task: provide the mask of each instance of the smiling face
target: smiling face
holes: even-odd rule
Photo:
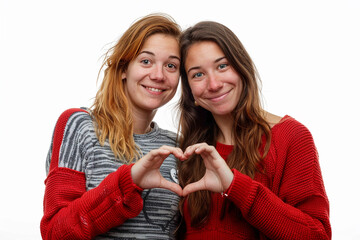
[[[199,105],[212,113],[215,118],[230,115],[235,108],[239,101],[242,90],[242,83],[239,75],[230,65],[223,52],[216,43],[209,41],[201,41],[190,46],[185,61],[185,68],[189,84],[195,100]]]
[[[126,72],[122,74],[122,79],[126,78],[124,85],[126,95],[133,111],[151,113],[158,108],[170,101],[175,94],[179,80],[179,75],[180,57],[178,41],[173,36],[162,34],[153,34],[145,42],[138,56],[130,62]]]

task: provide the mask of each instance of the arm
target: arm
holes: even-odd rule
[[[142,208],[141,189],[136,186],[132,181],[131,174],[131,169],[132,165],[128,166],[124,165],[115,172],[110,174],[102,181],[98,187],[86,192],[86,184],[85,175],[81,166],[85,159],[84,155],[92,151],[88,131],[86,131],[86,124],[91,124],[91,120],[87,114],[73,114],[71,121],[66,122],[68,131],[67,130],[62,141],[63,152],[71,152],[76,154],[62,154],[58,164],[56,156],[60,155],[53,153],[60,147],[52,149],[53,155],[51,158],[51,167],[50,172],[45,182],[46,186],[44,201],[44,215],[41,222],[41,232],[44,239],[89,239],[99,234],[106,232],[111,228],[122,224],[126,219],[137,216]],[[78,166],[75,170],[68,166]],[[66,151],[68,146],[73,151]],[[59,132],[56,127],[55,135]],[[55,142],[59,137],[54,137]],[[60,163],[64,167],[59,167]]]
[[[115,172],[110,174],[101,182],[99,186],[89,191],[85,192],[85,178],[84,173],[75,171],[67,168],[60,168],[56,169],[50,173],[46,180],[46,185],[44,201],[44,215],[41,222],[41,230],[43,239],[90,239],[99,234],[107,232],[111,228],[119,225],[129,218],[135,217],[140,213],[142,206],[141,189],[137,187],[132,183],[131,174],[131,166],[123,165]]]
[[[41,231],[44,239],[90,239],[99,234],[105,233],[110,229],[121,224],[128,219],[137,216],[143,208],[143,202],[141,195],[142,189],[160,187],[169,189],[181,195],[183,191],[179,185],[169,182],[162,177],[159,169],[165,159],[171,154],[182,158],[182,151],[177,148],[165,146],[150,152],[134,164],[121,166],[114,172],[110,174],[94,189],[86,191],[86,182],[84,170],[85,159],[90,162],[93,156],[92,141],[96,135],[88,133],[92,122],[88,115],[83,113],[74,115],[68,122],[64,135],[62,142],[62,149],[59,163],[54,166],[57,161],[53,151],[53,158],[50,154],[51,162],[48,166],[53,166],[45,182],[46,186],[44,202],[44,214],[41,224]]]
[[[233,169],[234,179],[230,187],[227,192],[229,198],[240,210],[248,222],[272,239],[331,239],[331,229],[329,221],[329,204],[324,187],[318,160],[318,155],[311,134],[304,126],[300,126],[292,136],[285,154],[285,161],[277,165],[277,169],[278,179],[281,179],[277,194],[271,191],[260,183]]]
[[[279,184],[278,192],[273,192],[259,182],[235,170],[230,171],[226,163],[212,146],[208,146],[206,143],[196,144],[187,148],[185,152],[185,156],[189,156],[193,154],[200,154],[204,161],[206,168],[205,176],[197,182],[186,185],[183,191],[184,195],[200,190],[208,190],[219,193],[226,190],[225,195],[231,201],[239,208],[242,214],[247,221],[271,239],[331,239],[331,229],[329,221],[329,204],[325,191],[322,178],[316,149],[311,134],[303,125],[298,126],[285,133],[292,135],[288,143],[280,143],[281,147],[286,148],[284,151],[284,161],[280,163],[276,163],[276,174],[278,174]]]

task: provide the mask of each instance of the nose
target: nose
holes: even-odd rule
[[[208,81],[208,90],[211,91],[216,91],[222,88],[223,84],[222,81],[217,78],[214,74],[209,74]]]
[[[160,81],[164,80],[164,76],[165,76],[163,71],[163,67],[160,65],[155,65],[152,69],[150,73],[150,77],[151,79],[156,81]]]

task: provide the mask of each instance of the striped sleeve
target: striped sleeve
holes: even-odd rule
[[[69,119],[66,125],[63,139],[60,150],[58,166],[67,168],[81,172],[84,172],[85,162],[93,156],[93,140],[94,131],[92,125],[92,120],[90,115],[84,112],[75,112]],[[46,162],[46,167],[47,175],[49,169],[53,144],[51,143]]]
[[[123,224],[127,219],[135,217],[139,214],[143,206],[143,201],[141,197],[141,190],[132,182],[131,173],[131,169],[132,165],[124,165],[120,167],[114,172],[108,175],[96,188],[86,191],[86,180],[84,170],[84,163],[92,155],[92,139],[91,134],[88,134],[91,129],[92,123],[90,116],[86,113],[74,113],[68,120],[64,131],[64,135],[60,151],[59,168],[52,169],[45,180],[44,213],[40,225],[41,232],[43,239],[91,239],[100,234],[105,233],[114,227]],[[49,166],[51,154],[48,154],[47,166]]]

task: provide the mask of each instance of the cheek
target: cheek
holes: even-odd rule
[[[124,88],[128,90],[133,89],[134,87],[134,81],[132,77],[130,75],[129,78],[128,76],[124,82]]]
[[[204,86],[203,88],[202,84],[196,83],[198,84],[191,84],[189,85],[191,89],[191,91],[194,97],[199,97],[202,93],[204,90]]]
[[[172,87],[177,88],[178,84],[180,79],[179,80],[180,74],[174,74],[170,76],[170,80],[171,78],[170,82]]]

